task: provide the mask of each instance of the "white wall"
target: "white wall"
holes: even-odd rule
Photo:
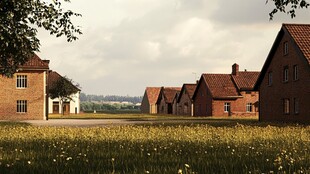
[[[80,92],[77,93],[72,95],[71,94],[72,101],[70,101],[70,112],[71,114],[75,114],[75,108],[77,108],[77,114],[80,113],[80,102],[79,95],[80,97]],[[53,102],[59,102],[59,98],[57,98],[53,99],[49,98],[49,106],[48,111],[49,109],[49,114],[52,114],[53,112]],[[59,104],[59,114],[61,114],[61,110],[62,110],[60,103]]]

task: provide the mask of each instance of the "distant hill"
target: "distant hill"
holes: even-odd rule
[[[105,95],[96,95],[81,93],[80,96],[80,101],[83,102],[130,102],[134,104],[143,102],[142,101],[142,96],[135,96],[133,97],[129,96],[125,96],[109,95],[103,96]]]

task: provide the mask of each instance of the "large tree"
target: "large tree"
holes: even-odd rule
[[[304,8],[308,8],[309,6],[310,5],[308,0],[266,0],[266,4],[267,3],[270,1],[274,3],[274,9],[269,13],[270,19],[271,20],[272,20],[274,16],[277,12],[281,12],[289,14],[291,17],[292,18],[296,17],[296,10],[299,9]]]
[[[69,101],[67,102],[74,100],[74,98],[72,98],[72,95],[75,94],[80,91],[80,87],[79,85],[74,83],[73,80],[65,76],[64,77],[60,76],[59,77],[49,83],[49,90],[48,88],[49,97],[52,99],[58,98],[60,102],[61,106],[61,111],[63,115],[64,113],[64,102]]]
[[[77,35],[82,34],[80,27],[76,26],[70,21],[73,16],[81,16],[80,14],[72,12],[71,10],[64,10],[62,7],[62,2],[69,2],[69,0],[0,0],[0,69],[0,73],[9,76],[15,73],[18,67],[26,62],[33,55],[35,51],[39,51],[40,43],[37,37],[38,28],[43,28],[48,31],[51,35],[55,35],[57,37],[66,36],[68,43],[77,39]]]

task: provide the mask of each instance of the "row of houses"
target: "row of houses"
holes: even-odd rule
[[[232,65],[232,70],[230,74],[202,74],[198,82],[191,84],[185,84],[181,87],[147,87],[145,91],[141,107],[143,113],[157,114],[169,114],[195,116],[205,116],[258,115],[261,121],[310,121],[310,25],[306,24],[283,24],[278,34],[263,66],[261,72],[249,71],[239,71],[239,64]]]
[[[69,101],[64,103],[64,107],[62,108],[58,98],[54,99],[49,98],[48,93],[48,87],[55,83],[58,79],[63,77],[56,72],[49,69],[49,60],[43,60],[36,55],[34,55],[23,65],[19,67],[17,72],[12,77],[0,76],[0,120],[20,120],[33,119],[44,120],[48,119],[48,114],[62,113],[63,110],[65,114],[72,113],[79,113],[80,109],[79,96],[79,92],[72,95],[73,101]]]

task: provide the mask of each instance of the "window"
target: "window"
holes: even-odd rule
[[[268,86],[271,86],[272,84],[272,72],[269,72],[268,75]]]
[[[17,75],[17,80],[16,87],[19,88],[27,88],[27,76],[25,75]]]
[[[27,111],[27,100],[17,100],[17,113],[26,113]]]
[[[230,112],[230,103],[224,103],[224,112]]]
[[[285,99],[284,98],[283,103],[284,114],[290,114],[290,100],[289,99]]]
[[[283,54],[286,55],[288,54],[288,42],[284,42],[284,49],[283,47],[284,51]]]
[[[288,77],[289,79],[288,74],[289,76],[289,71],[288,66],[285,66],[283,72],[283,82],[288,82]]]
[[[294,72],[293,76],[293,80],[298,80],[298,66],[296,65],[294,65],[293,70],[293,74]]]
[[[294,113],[297,114],[299,113],[299,102],[298,98],[294,98]]]
[[[246,112],[252,112],[252,108],[253,104],[251,103],[247,103],[246,106]]]

